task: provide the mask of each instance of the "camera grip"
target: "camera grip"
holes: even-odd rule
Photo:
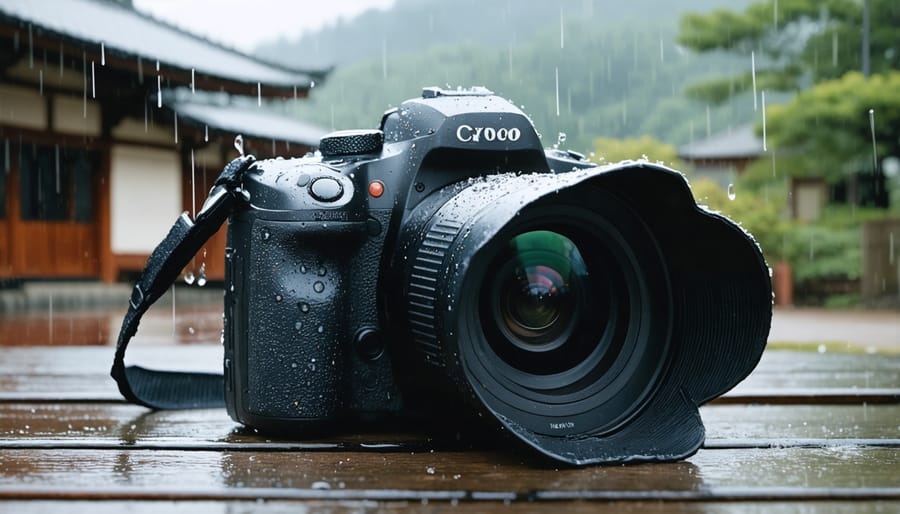
[[[241,393],[246,410],[253,416],[301,421],[324,421],[333,419],[340,410],[343,371],[346,366],[342,343],[348,338],[340,315],[346,310],[348,293],[346,289],[348,262],[355,246],[356,223],[335,223],[323,228],[323,223],[270,221],[256,219],[250,230],[244,285],[247,289],[245,362],[241,363],[246,371],[245,390]]]

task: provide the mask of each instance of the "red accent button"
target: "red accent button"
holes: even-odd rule
[[[375,198],[378,198],[382,196],[384,192],[384,184],[379,181],[372,181],[368,186],[368,191],[371,196]]]

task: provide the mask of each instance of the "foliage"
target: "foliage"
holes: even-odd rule
[[[755,52],[758,89],[793,91],[819,81],[842,76],[847,72],[861,68],[860,30],[862,25],[862,2],[858,0],[763,0],[751,4],[742,11],[722,9],[702,14],[687,14],[681,18],[678,43],[700,53],[722,51],[742,55],[746,61],[744,70],[726,84],[721,78],[695,84],[687,91],[696,97],[718,102],[749,87],[751,52]],[[900,64],[900,33],[895,29],[900,23],[900,3],[895,0],[871,0],[870,68],[876,73],[896,69]]]
[[[833,182],[842,179],[850,172],[873,170],[873,137],[876,145],[876,156],[900,155],[900,94],[900,71],[881,75],[874,75],[867,79],[857,72],[851,72],[839,79],[824,82],[800,94],[788,105],[767,108],[767,136],[772,145],[779,148],[790,148],[797,153],[799,166],[792,174],[824,176]]]
[[[769,264],[786,259],[783,250],[783,240],[789,228],[789,224],[784,219],[778,205],[784,204],[764,197],[752,191],[745,191],[736,186],[734,192],[734,200],[730,199],[728,193],[717,184],[709,179],[699,179],[691,182],[691,187],[696,201],[711,210],[721,212],[739,224],[753,236],[759,244]]]
[[[795,282],[829,279],[857,279],[861,276],[862,264],[861,230],[859,226],[836,229],[818,224],[798,225],[785,234],[784,251],[787,260],[791,263]]]
[[[613,163],[625,160],[635,160],[643,158],[655,162],[659,162],[676,169],[685,170],[686,166],[678,157],[677,149],[671,145],[663,143],[649,136],[645,135],[637,138],[629,138],[621,139],[601,137],[594,140],[594,153],[596,157],[595,161]]]

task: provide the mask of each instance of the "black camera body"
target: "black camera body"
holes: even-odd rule
[[[482,415],[543,454],[571,464],[678,459],[697,451],[705,435],[696,407],[732,387],[754,368],[765,345],[771,314],[771,286],[766,265],[752,237],[724,217],[698,208],[681,173],[643,161],[599,167],[577,153],[544,149],[530,119],[512,104],[482,88],[453,91],[427,87],[421,96],[385,113],[379,130],[341,131],[323,137],[318,153],[300,159],[259,161],[244,176],[242,186],[250,200],[229,218],[225,302],[225,400],[231,418],[256,429],[301,435],[330,428],[347,419],[376,419],[413,412],[441,413],[462,407]]]

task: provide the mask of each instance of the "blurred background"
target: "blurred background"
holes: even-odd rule
[[[598,163],[641,158],[663,162],[686,173],[698,202],[733,217],[755,236],[773,270],[777,304],[774,340],[844,341],[844,336],[826,321],[843,318],[848,340],[868,325],[883,327],[875,339],[900,346],[900,30],[900,4],[894,0],[559,0],[371,0],[315,2],[172,0],[0,0],[0,311],[5,312],[0,344],[105,341],[116,329],[130,286],[149,254],[182,209],[194,213],[224,163],[237,155],[232,138],[242,133],[247,151],[260,156],[303,156],[330,130],[376,127],[384,110],[418,94],[423,86],[484,86],[514,102],[530,115],[545,144],[579,151]],[[224,237],[220,232],[187,269],[158,312],[159,340],[218,341]],[[95,319],[83,335],[76,327],[85,319]],[[88,314],[93,304],[112,314]]]

